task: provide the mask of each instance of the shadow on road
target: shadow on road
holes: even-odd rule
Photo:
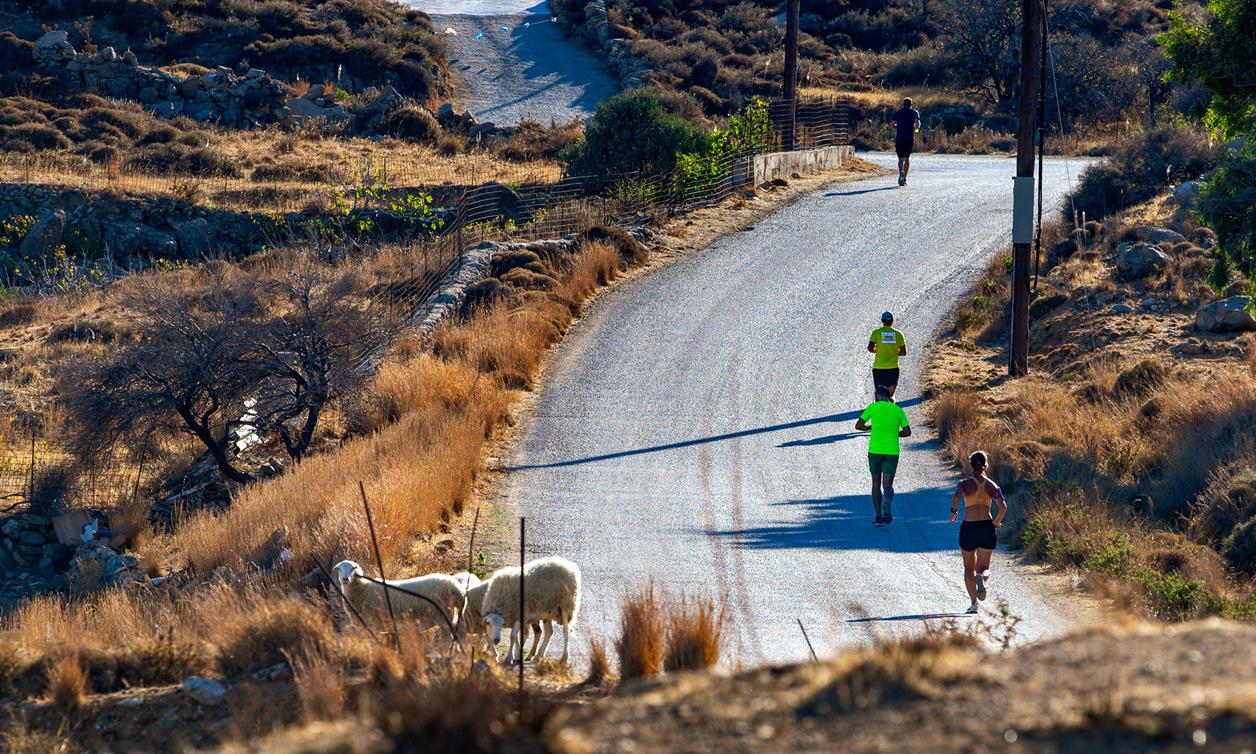
[[[891,190],[895,190],[900,187],[894,186],[887,186],[883,187],[843,192],[829,192],[822,195],[825,197],[834,197],[853,196],[876,192]]]
[[[853,618],[846,621],[848,623],[862,623],[908,621],[957,618],[968,618],[977,617],[976,613],[952,612],[948,613],[914,614],[890,616],[870,617]]]
[[[771,505],[803,508],[802,516],[775,524],[727,530],[709,530],[702,532],[709,536],[731,540],[735,547],[770,550],[788,549],[844,551],[855,550],[876,550],[890,552],[925,552],[955,549],[958,526],[947,522],[944,517],[947,497],[952,488],[948,486],[897,492],[893,502],[894,524],[878,527],[872,525],[873,509],[869,494],[844,495],[826,498],[787,500]]]
[[[857,409],[852,411],[797,421],[743,430],[659,445],[551,462],[507,467],[504,471],[513,472],[567,467],[685,448],[768,433],[793,429],[820,424],[856,420],[861,414],[863,409]],[[923,403],[923,398],[918,397],[897,403],[904,408]],[[798,441],[798,444],[822,444],[817,441]],[[865,433],[848,433],[851,437],[863,435]],[[836,441],[830,438],[818,438],[818,440]],[[837,440],[846,438],[834,436]]]
[[[810,439],[789,441],[775,446],[781,448],[815,446],[835,443],[844,440],[867,436],[867,433],[859,432],[851,432],[841,434],[829,435]]]

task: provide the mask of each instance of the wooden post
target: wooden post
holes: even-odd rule
[[[519,560],[520,564],[519,595],[519,619],[516,639],[519,653],[519,675],[518,679],[520,699],[522,703],[524,692],[525,675],[524,668],[524,643],[525,627],[527,626],[525,576],[524,572],[525,560],[526,528],[526,517],[520,517],[520,551]]]
[[[787,100],[789,109],[784,144],[785,150],[794,150],[796,143],[797,95],[800,0],[786,0],[786,29],[783,96]]]
[[[1040,69],[1038,62],[1041,40],[1041,0],[1022,0],[1023,18],[1021,53],[1021,80],[1018,110],[1018,142],[1013,214],[1012,324],[1008,371],[1009,376],[1024,376],[1028,370],[1028,312],[1030,289],[1030,258],[1032,235],[1036,111]]]

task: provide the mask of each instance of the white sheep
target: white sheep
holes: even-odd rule
[[[387,584],[397,588],[389,590],[388,598],[396,612],[417,618],[423,627],[434,625],[444,629],[446,624],[429,602],[406,592],[422,595],[438,604],[455,628],[454,637],[460,644],[465,635],[460,619],[466,609],[467,601],[466,592],[460,580],[445,574],[436,573],[403,580],[387,580]],[[385,610],[384,586],[376,580],[368,579],[360,565],[346,559],[334,566],[340,592],[358,610]]]
[[[486,642],[488,637],[484,630],[483,617],[481,609],[484,596],[487,590],[487,583],[468,571],[464,571],[452,575],[459,583],[467,586],[467,605],[463,617],[463,624],[467,633],[474,634],[483,634]],[[542,622],[534,622],[529,625],[530,632],[533,638],[531,650],[528,655],[528,659],[533,659],[540,645],[542,634]]]
[[[544,633],[535,656],[541,658],[545,657],[553,632],[553,622],[562,624],[564,633],[563,662],[569,659],[570,629],[578,614],[581,576],[579,568],[572,562],[559,557],[548,557],[529,562],[524,565],[526,601],[523,617],[526,623],[543,622]],[[500,640],[503,627],[509,624],[513,632],[508,653],[508,662],[523,662],[523,646],[519,600],[519,569],[515,567],[498,570],[487,582],[481,607],[482,621],[496,657],[496,645]]]

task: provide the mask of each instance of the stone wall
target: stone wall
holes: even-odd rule
[[[602,57],[611,73],[618,79],[621,87],[628,89],[641,87],[645,76],[653,71],[646,62],[635,56],[627,40],[614,37],[604,0],[592,0],[584,6],[583,18],[562,18],[568,31],[583,38],[592,49]]]
[[[127,198],[106,194],[91,194],[72,189],[26,184],[0,184],[0,216],[32,215],[41,221],[31,233],[45,248],[28,248],[24,240],[22,253],[33,258],[48,252],[74,231],[109,254],[117,264],[127,267],[148,264],[154,259],[200,258],[209,255],[241,256],[260,249],[266,242],[259,215],[199,207],[165,198]]]
[[[46,32],[35,44],[34,62],[41,72],[54,77],[71,92],[89,92],[102,96],[137,100],[158,115],[169,117],[182,114],[202,122],[213,122],[232,127],[248,127],[286,121],[291,113],[287,104],[288,96],[282,85],[261,69],[249,69],[236,72],[224,67],[202,74],[180,78],[155,68],[140,65],[134,54],[129,50],[120,54],[111,47],[105,47],[94,54],[78,51],[69,43],[66,30]]]
[[[777,178],[788,178],[794,174],[808,174],[838,169],[853,153],[853,146],[831,146],[826,147],[788,152],[778,152],[756,155],[753,161],[753,185],[757,186]]]

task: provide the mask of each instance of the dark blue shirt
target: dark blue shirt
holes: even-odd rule
[[[896,127],[896,141],[912,141],[914,137],[915,124],[920,118],[920,114],[918,110],[904,107],[898,110],[892,117]]]

